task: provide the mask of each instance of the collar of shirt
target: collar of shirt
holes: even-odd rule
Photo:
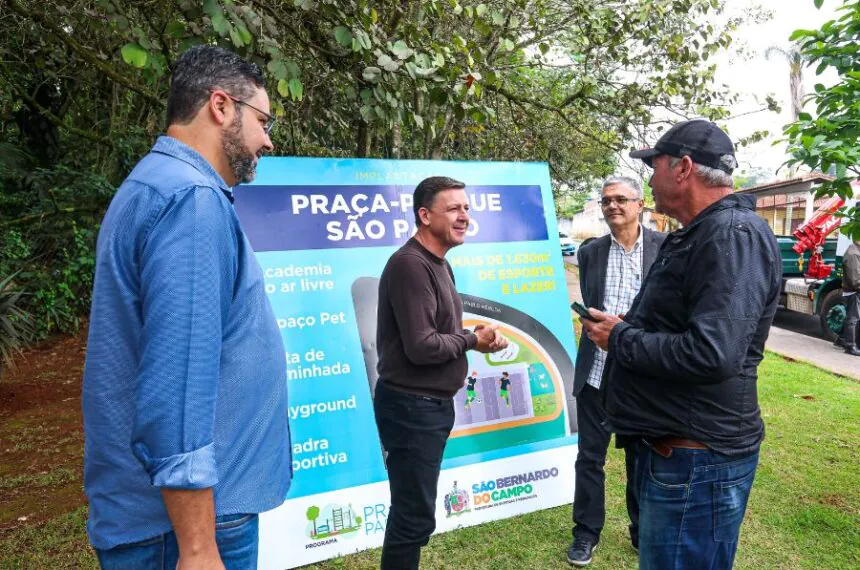
[[[152,149],[152,152],[164,154],[186,162],[211,179],[214,185],[222,190],[230,201],[233,202],[233,194],[232,190],[209,162],[205,158],[192,148],[184,143],[170,136],[163,135],[159,137]]]
[[[716,212],[722,210],[731,208],[748,209],[754,211],[756,210],[756,197],[752,195],[742,194],[729,194],[711,204],[697,214],[690,224],[675,231],[671,235],[678,237],[683,236]]]
[[[632,253],[642,248],[643,242],[644,233],[640,224],[638,237],[633,247],[630,252],[627,252],[623,245],[610,233],[611,243],[617,245],[626,253]]]

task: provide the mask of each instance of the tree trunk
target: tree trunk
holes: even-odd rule
[[[356,157],[361,158],[365,158],[368,156],[370,147],[371,136],[369,125],[362,120],[359,119],[358,124],[356,151]]]
[[[790,77],[790,84],[792,111],[792,121],[796,123],[799,119],[799,115],[802,111],[803,107],[803,98],[804,96],[802,78],[802,71],[798,65],[796,69],[793,67]]]
[[[444,126],[438,130],[437,135],[432,142],[430,148],[426,149],[425,151],[430,159],[435,160],[440,160],[442,157],[442,153],[444,145],[453,124],[453,113],[449,106],[446,112],[446,116]]]
[[[391,156],[395,159],[401,159],[402,155],[402,133],[400,124],[394,124],[392,131]]]
[[[797,123],[799,116],[803,109],[803,100],[804,94],[802,78],[802,66],[800,62],[796,63],[792,62],[790,76],[790,88],[792,112],[792,121]],[[795,178],[797,171],[797,165],[792,165],[789,169],[789,178]]]

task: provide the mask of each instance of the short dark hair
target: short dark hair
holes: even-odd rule
[[[413,209],[417,227],[421,224],[418,212],[421,207],[430,209],[437,194],[445,190],[458,189],[465,189],[464,183],[448,177],[438,176],[434,176],[422,180],[415,189],[413,195]]]
[[[248,61],[231,51],[220,47],[205,45],[198,45],[190,48],[176,61],[172,76],[167,107],[167,125],[178,124],[188,124],[209,98],[211,89],[221,89],[238,99],[246,99],[252,96],[256,88],[265,88],[265,80],[257,65]]]

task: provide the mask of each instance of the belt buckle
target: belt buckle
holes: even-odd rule
[[[662,442],[658,441],[653,441],[643,438],[642,440],[644,444],[650,448],[653,452],[659,455],[664,458],[670,458],[673,451],[672,447]]]

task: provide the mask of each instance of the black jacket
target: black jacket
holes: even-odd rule
[[[577,252],[581,293],[585,306],[605,310],[604,299],[607,266],[612,237],[608,234],[580,248]],[[573,395],[577,397],[585,385],[592,368],[597,351],[597,347],[584,332],[579,340],[574,377]],[[642,226],[643,234],[643,282],[667,234],[656,232]]]
[[[674,436],[698,440],[721,454],[739,455],[757,451],[765,432],[757,400],[757,370],[779,298],[781,275],[779,245],[765,221],[755,214],[755,197],[731,194],[706,208],[686,227],[668,235],[625,321],[614,328],[609,340],[609,354],[601,388],[611,429],[622,436]]]

